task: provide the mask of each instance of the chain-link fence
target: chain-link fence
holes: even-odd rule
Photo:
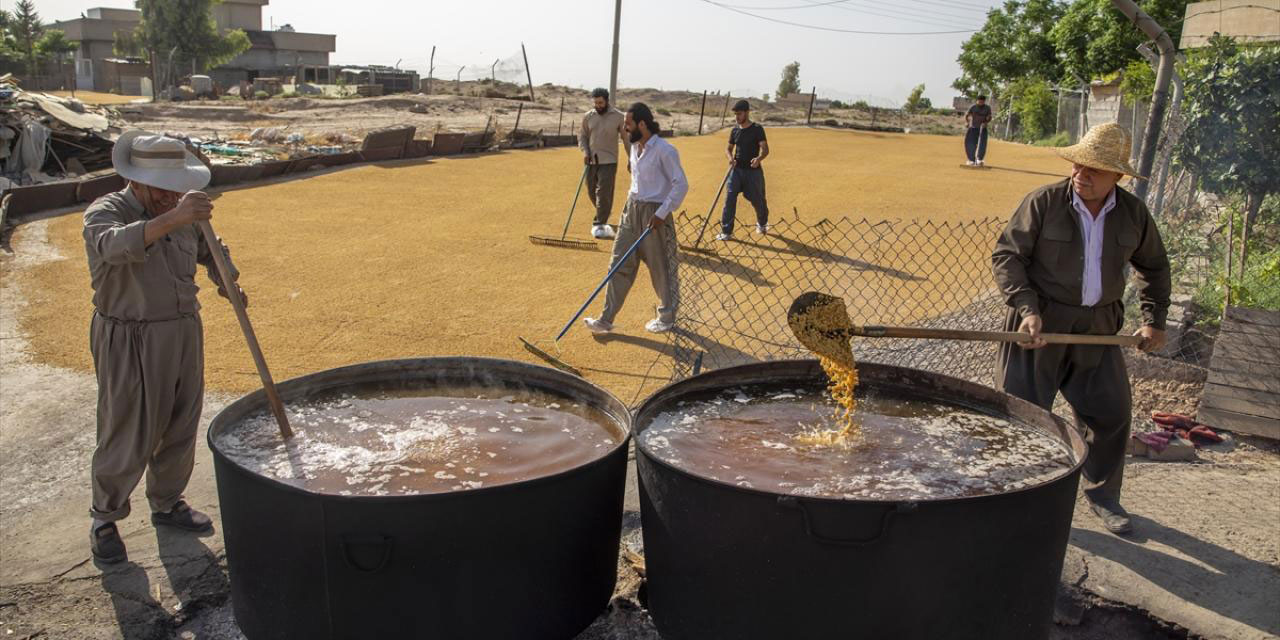
[[[741,239],[725,242],[714,241],[717,220],[712,220],[701,240],[704,217],[683,215],[678,221],[681,299],[679,327],[673,339],[674,378],[682,378],[705,370],[764,360],[811,357],[792,335],[786,321],[787,310],[796,296],[811,289],[843,297],[854,324],[915,326],[975,330],[1001,330],[1007,308],[992,279],[990,255],[1005,221],[993,218],[965,221],[825,219],[815,224],[790,219],[774,222],[768,235],[740,234]],[[853,343],[856,359],[924,369],[992,385],[997,346],[991,342],[858,338]],[[1161,356],[1197,369],[1208,366],[1206,345],[1184,337],[1181,311],[1175,308],[1170,318],[1170,345]],[[1133,332],[1139,320],[1135,295],[1131,290],[1126,306],[1130,311],[1127,332]]]

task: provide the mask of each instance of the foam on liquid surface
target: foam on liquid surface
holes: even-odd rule
[[[842,416],[823,388],[740,387],[724,390],[713,396],[682,401],[674,408],[657,415],[636,442],[659,459],[697,475],[745,487],[786,494],[871,500],[919,500],[985,495],[1036,485],[1065,474],[1075,462],[1072,452],[1056,438],[1011,421],[956,406],[862,393],[853,419],[860,423],[861,438],[843,445],[809,443],[796,435],[832,428],[832,421]]]
[[[599,410],[546,394],[501,389],[457,388],[431,390],[427,396],[408,392],[387,392],[366,396],[345,395],[311,403],[285,405],[295,436],[286,443],[281,440],[273,417],[260,413],[218,434],[214,441],[219,450],[250,471],[318,493],[375,496],[441,493],[512,483],[554,474],[604,456],[623,439],[619,427]]]

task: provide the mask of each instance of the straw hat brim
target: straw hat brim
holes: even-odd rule
[[[1112,171],[1140,178],[1144,177],[1125,159],[1109,158],[1096,147],[1078,143],[1070,146],[1054,149],[1055,153],[1064,159],[1074,163],[1105,171]]]
[[[131,130],[122,134],[116,142],[112,150],[112,163],[115,170],[121,177],[152,187],[182,193],[205,188],[209,184],[211,177],[210,170],[190,151],[185,152],[184,165],[183,169],[160,169],[139,167],[130,163],[130,154],[134,139],[143,135],[156,135],[143,130]]]

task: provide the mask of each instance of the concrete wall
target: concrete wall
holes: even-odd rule
[[[317,52],[336,52],[336,35],[307,33],[272,31],[270,35],[277,49]]]
[[[220,30],[224,31],[233,29],[262,30],[261,6],[254,4],[245,4],[229,2],[224,2],[213,6],[212,11],[215,20]]]
[[[281,50],[254,48],[245,52],[223,66],[228,69],[267,70],[300,65],[316,65],[323,66],[328,65],[329,54],[325,52]]]
[[[1211,0],[1187,5],[1180,43],[1180,49],[1202,47],[1215,32],[1244,41],[1264,42],[1269,41],[1280,41],[1280,0]]]

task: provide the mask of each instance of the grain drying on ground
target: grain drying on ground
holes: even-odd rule
[[[230,247],[251,300],[250,314],[277,380],[360,361],[428,355],[476,355],[535,361],[515,338],[550,339],[607,271],[608,244],[595,253],[531,245],[527,235],[558,233],[581,171],[580,154],[571,148],[367,165],[311,177],[225,191],[217,196],[214,225]],[[993,141],[988,156],[994,170],[964,170],[961,138],[829,130],[771,128],[771,157],[766,163],[769,202],[775,219],[800,217],[806,223],[839,216],[957,221],[1008,215],[1028,190],[1065,176],[1066,165],[1048,150]],[[23,288],[30,300],[22,324],[37,360],[78,370],[93,370],[87,343],[91,304],[79,215],[68,214],[50,224],[50,241],[64,258],[23,271]],[[657,301],[643,274],[615,323],[622,335],[600,342],[576,326],[562,343],[565,359],[626,401],[665,382],[669,341],[643,331]],[[201,272],[206,338],[206,379],[213,390],[245,392],[259,384],[229,305],[217,297]],[[692,186],[684,205],[691,216],[704,214],[723,178],[726,134],[674,139]],[[896,259],[922,278],[909,286],[929,286],[930,255],[911,255]],[[584,195],[571,232],[584,236],[591,217]],[[861,276],[880,288],[908,285],[874,270]],[[617,208],[621,209],[629,177],[619,172]],[[749,203],[739,203],[740,223],[754,220]],[[684,264],[688,277],[701,262]]]

